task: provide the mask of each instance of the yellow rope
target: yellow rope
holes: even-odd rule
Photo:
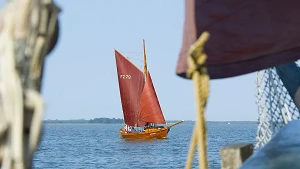
[[[186,169],[190,169],[192,166],[194,154],[197,144],[198,146],[199,164],[199,168],[204,169],[208,169],[207,150],[207,142],[206,138],[207,134],[206,131],[205,116],[204,112],[207,101],[209,94],[209,76],[207,72],[207,69],[205,65],[207,56],[204,52],[204,43],[208,40],[209,36],[209,32],[204,32],[194,44],[190,47],[188,60],[189,68],[187,72],[187,77],[193,79],[195,88],[196,105],[197,117],[193,133],[190,144],[189,152],[187,158]]]

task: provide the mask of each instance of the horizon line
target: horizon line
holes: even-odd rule
[[[208,122],[239,122],[244,121],[255,122],[258,120],[205,120]],[[48,121],[52,120],[53,121],[58,120],[62,121],[73,120],[92,120],[97,118],[90,119],[86,119],[82,118],[80,119],[43,119],[43,121]],[[116,119],[120,119],[125,120],[122,118],[118,118],[112,117],[114,118],[104,117],[96,117],[99,118]],[[165,120],[168,121],[181,121],[179,120]],[[182,120],[185,121],[197,121],[195,120]]]

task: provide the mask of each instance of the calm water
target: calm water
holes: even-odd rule
[[[169,168],[171,169],[184,168],[185,163],[193,127],[193,123],[184,122],[174,127],[173,127],[169,133],[168,139],[163,140],[141,141],[127,141],[119,138],[119,129],[124,126],[120,124],[67,124],[45,125],[42,140],[39,148],[34,159],[34,164],[35,168],[59,168],[64,169],[91,168],[118,169],[149,168],[156,168],[160,169]],[[208,122],[208,155],[210,168],[220,168],[220,163],[219,148],[234,142],[248,142],[255,143],[255,137],[257,124],[246,122],[233,122],[229,125],[224,122]],[[195,158],[194,166],[197,168],[197,158]]]

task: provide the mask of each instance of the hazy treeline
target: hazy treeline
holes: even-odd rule
[[[53,120],[44,120],[44,123],[96,123],[113,124],[124,123],[124,120],[119,118],[115,119],[117,118],[96,118],[88,120],[83,119],[69,120],[57,120],[59,119]]]

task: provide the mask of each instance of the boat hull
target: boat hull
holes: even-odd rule
[[[120,129],[120,134],[121,138],[126,139],[166,139],[168,134],[169,130],[168,128],[149,128],[151,129],[147,129],[142,132],[126,132],[122,129]]]

